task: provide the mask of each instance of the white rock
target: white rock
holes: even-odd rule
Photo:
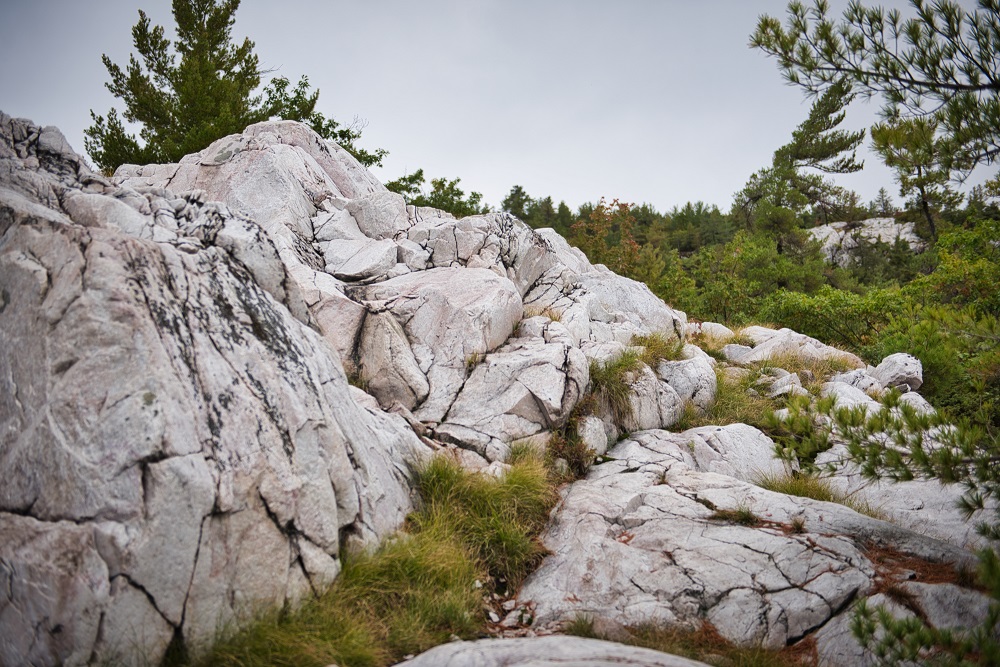
[[[876,379],[886,388],[904,387],[903,392],[919,389],[922,384],[922,366],[920,360],[913,356],[902,352],[886,356],[871,374]]]
[[[715,402],[717,387],[717,378],[709,356],[705,355],[679,361],[661,361],[656,368],[656,374],[658,378],[672,387],[682,402],[690,402],[705,411]]]
[[[569,664],[582,667],[704,667],[704,663],[648,649],[600,640],[559,635],[540,637],[529,637],[452,642],[435,647],[403,663],[408,667],[463,667],[469,665],[480,667],[557,667]]]
[[[397,249],[395,243],[390,240],[356,240],[331,241],[325,249],[326,271],[342,280],[356,280],[384,274],[396,265]]]

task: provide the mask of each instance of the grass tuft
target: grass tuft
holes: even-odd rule
[[[887,513],[873,506],[867,501],[842,492],[833,487],[829,481],[812,474],[794,473],[792,474],[760,474],[754,482],[762,488],[787,495],[802,497],[825,502],[831,502],[843,505],[859,513],[881,520],[888,520]]]
[[[632,408],[630,399],[631,389],[628,375],[638,371],[643,363],[638,352],[632,348],[627,348],[618,356],[603,363],[593,360],[590,365],[590,377],[593,391],[609,408],[616,422],[620,424],[632,416]]]
[[[713,514],[709,517],[712,520],[723,521],[749,527],[755,527],[763,525],[764,521],[759,517],[747,506],[741,504],[737,508],[732,510],[722,509],[716,509]]]
[[[373,553],[345,554],[343,570],[333,586],[323,595],[306,601],[298,610],[279,609],[260,614],[254,624],[218,642],[196,665],[210,666],[322,666],[331,665],[374,667],[389,665],[456,637],[473,638],[484,633],[483,592],[476,585],[485,580],[487,592],[518,585],[545,553],[537,537],[558,497],[541,455],[527,445],[513,450],[509,470],[499,478],[468,472],[446,457],[434,457],[417,476],[421,507],[408,521],[408,531],[388,540]],[[175,664],[192,664],[184,656]]]
[[[696,629],[680,626],[671,627],[649,624],[628,628],[629,637],[624,643],[684,657],[720,667],[797,667],[815,663],[811,650],[801,651],[797,645],[778,651],[769,650],[758,646],[744,647],[737,646],[726,640],[709,622],[705,621]],[[563,630],[570,635],[600,639],[615,639],[601,635],[596,629],[592,619],[582,616],[569,623]]]
[[[684,348],[684,341],[672,336],[668,338],[661,333],[655,332],[648,335],[632,337],[631,346],[643,347],[643,351],[639,357],[641,361],[651,368],[655,368],[659,361],[671,361],[680,359]]]

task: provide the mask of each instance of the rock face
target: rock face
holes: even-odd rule
[[[89,171],[58,131],[0,114],[0,467],[0,589],[0,664],[68,665],[157,663],[172,644],[198,654],[222,627],[235,628],[261,606],[294,605],[335,581],[345,548],[372,546],[399,528],[412,506],[412,472],[434,449],[455,448],[468,468],[499,471],[515,440],[540,442],[574,422],[578,436],[599,455],[626,433],[588,477],[568,487],[543,540],[553,552],[520,592],[543,625],[586,614],[620,623],[712,624],[731,641],[781,646],[811,634],[831,664],[851,664],[859,650],[845,633],[847,607],[891,577],[871,552],[885,549],[937,563],[968,563],[972,538],[946,506],[955,496],[926,487],[868,487],[851,466],[841,464],[833,483],[885,505],[901,526],[858,515],[845,507],[771,493],[754,485],[761,475],[785,474],[769,438],[745,424],[666,432],[688,410],[710,410],[717,394],[716,360],[689,343],[677,358],[625,372],[630,410],[577,415],[582,398],[593,389],[592,365],[612,362],[643,336],[725,342],[734,332],[712,322],[692,326],[640,284],[595,265],[552,230],[535,231],[503,212],[462,218],[405,204],[344,151],[295,122],[258,123],[172,165],[123,166],[111,180]],[[822,388],[842,403],[876,409],[875,395],[895,387],[915,410],[931,409],[916,392],[923,377],[916,359],[895,354],[877,367],[793,331],[751,327],[723,350],[736,374],[788,357],[838,360],[848,369]],[[412,664],[549,664],[571,656],[579,664],[695,664],[671,656],[572,637],[441,646]],[[968,624],[953,606],[979,610],[983,596],[948,585],[900,581],[935,623]],[[807,377],[772,369],[763,390],[775,396],[806,393]]]
[[[559,239],[554,243],[504,213],[459,219],[432,209],[415,209],[382,186],[348,154],[296,122],[259,123],[173,165],[123,166],[112,180],[89,171],[56,130],[4,116],[0,118],[0,457],[8,481],[0,489],[0,577],[7,593],[0,603],[0,664],[82,664],[90,662],[156,662],[172,641],[196,651],[261,605],[292,603],[327,586],[338,575],[344,545],[371,545],[398,528],[411,507],[412,468],[432,450],[414,432],[460,446],[490,461],[505,458],[511,441],[561,427],[589,384],[588,361],[580,346],[612,341],[630,342],[634,334],[683,332],[684,314],[670,310],[642,285],[593,266]],[[565,325],[542,316],[523,321],[526,303],[566,315]],[[368,388],[378,404],[348,385],[349,375]]]
[[[519,604],[534,607],[537,624],[544,625],[582,617],[602,618],[628,626],[649,623],[695,626],[706,619],[729,641],[779,648],[796,641],[842,617],[852,601],[875,591],[877,581],[893,580],[872,554],[884,547],[934,563],[971,564],[972,555],[957,547],[860,514],[843,506],[770,492],[751,483],[758,475],[783,472],[770,440],[749,426],[696,429],[679,434],[655,431],[634,434],[607,452],[613,460],[593,468],[587,478],[570,486],[542,539],[551,553],[520,590]],[[823,664],[854,664],[849,660],[837,661],[836,655],[853,655],[849,635],[830,644],[819,656]],[[947,598],[946,585],[921,584],[925,590]],[[981,605],[987,600],[983,594],[962,590]],[[931,622],[948,623],[944,613],[930,616]]]
[[[924,250],[925,244],[916,234],[914,224],[910,222],[901,223],[892,218],[872,218],[857,223],[837,222],[819,226],[807,230],[811,236],[822,244],[823,252],[829,262],[845,267],[854,261],[852,251],[857,248],[859,238],[870,243],[879,241],[892,245],[899,239],[916,252]]]
[[[261,603],[285,603],[326,587],[339,571],[339,553],[344,543],[371,544],[395,530],[410,508],[410,467],[428,451],[402,418],[356,406],[336,351],[309,324],[313,321],[269,236],[250,220],[198,195],[116,185],[87,170],[54,130],[0,117],[0,284],[4,300],[0,313],[0,462],[8,478],[0,491],[0,576],[9,595],[0,602],[0,663],[81,664],[90,661],[137,662],[136,649],[154,661],[172,640],[203,647],[222,624],[231,623]]]

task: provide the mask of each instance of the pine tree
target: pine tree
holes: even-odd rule
[[[927,222],[931,237],[937,239],[937,230],[933,215],[942,208],[952,208],[958,206],[963,197],[949,188],[950,172],[945,163],[946,141],[938,136],[938,123],[934,118],[921,117],[874,125],[872,129],[873,146],[880,155],[886,165],[895,170],[901,196],[913,196],[914,202]]]
[[[175,162],[187,154],[201,150],[218,138],[241,131],[248,125],[275,117],[306,122],[325,138],[335,140],[367,166],[380,164],[387,151],[379,149],[369,153],[353,144],[361,136],[357,126],[345,127],[315,110],[320,91],[310,91],[308,80],[304,75],[293,88],[287,78],[275,77],[260,91],[262,73],[252,40],[246,38],[238,45],[232,42],[231,31],[240,0],[173,0],[172,8],[178,39],[171,45],[162,26],[152,26],[148,16],[140,9],[140,20],[132,29],[133,44],[142,60],[141,64],[134,54],[124,70],[105,55],[101,58],[112,80],[105,87],[126,104],[122,117],[114,107],[104,116],[90,112],[94,124],[85,131],[85,147],[97,166],[108,173],[125,163]],[[124,122],[140,124],[139,137],[128,133]]]
[[[788,20],[784,27],[778,18],[762,15],[749,43],[774,58],[786,80],[815,95],[826,90],[846,77],[859,93],[866,96],[880,95],[885,103],[882,112],[885,121],[933,115],[941,122],[940,130],[949,148],[940,156],[948,169],[966,174],[978,165],[990,165],[1000,154],[1000,26],[1000,0],[979,0],[977,11],[968,12],[952,0],[911,0],[916,15],[903,21],[901,12],[880,7],[867,8],[857,1],[851,2],[839,23],[829,16],[829,2],[816,0],[810,8],[796,0],[788,4]]]
[[[845,79],[839,79],[814,102],[806,119],[793,132],[791,141],[774,152],[772,165],[753,174],[744,188],[734,196],[733,212],[749,230],[759,229],[781,234],[786,233],[798,225],[796,216],[810,209],[814,216],[826,219],[845,213],[843,203],[850,198],[848,193],[820,175],[803,171],[809,169],[826,173],[849,173],[859,171],[864,165],[856,159],[856,151],[864,137],[864,130],[854,132],[836,129],[844,119],[846,106],[853,100],[853,94]]]

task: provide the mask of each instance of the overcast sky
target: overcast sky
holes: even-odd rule
[[[534,197],[549,195],[574,207],[603,196],[652,205],[662,212],[687,201],[706,201],[728,211],[733,195],[754,171],[769,164],[774,150],[788,141],[793,130],[810,108],[800,89],[785,86],[772,59],[746,45],[760,13],[785,17],[786,0],[607,0],[379,1],[243,0],[232,34],[236,41],[250,36],[263,65],[295,81],[304,73],[321,92],[318,109],[342,122],[358,117],[367,122],[360,145],[390,150],[377,174],[384,182],[422,167],[428,177],[462,177],[461,188],[481,192],[494,207],[516,183]],[[0,111],[60,128],[81,154],[90,110],[103,114],[120,103],[102,86],[108,79],[100,54],[124,66],[132,49],[130,30],[141,8],[168,31],[173,27],[169,0],[0,0]],[[883,185],[899,200],[891,172],[865,150],[865,171],[837,179],[869,201]],[[845,128],[865,128],[874,120],[877,102],[853,104]],[[881,0],[880,5],[907,7],[906,2]],[[838,15],[847,1],[833,0]]]

